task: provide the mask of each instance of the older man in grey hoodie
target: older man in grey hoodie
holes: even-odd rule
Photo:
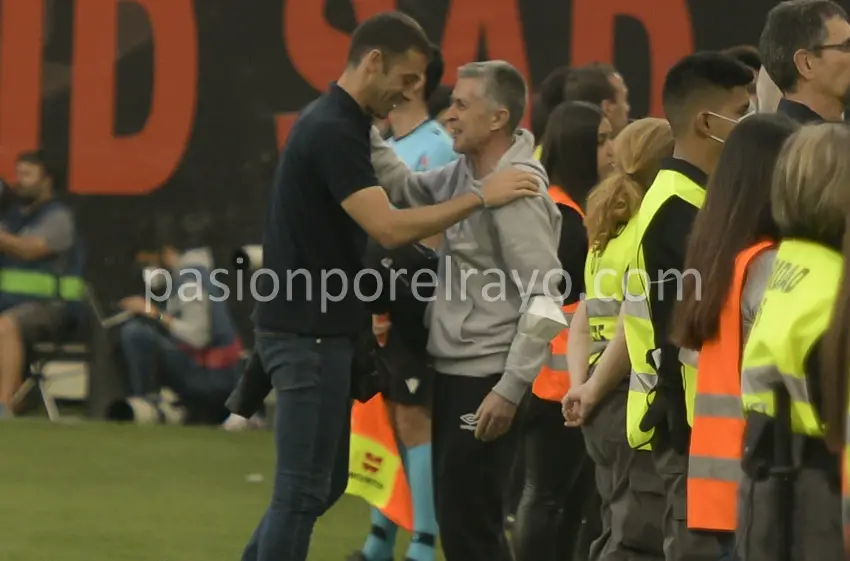
[[[561,269],[557,253],[562,217],[547,193],[548,177],[533,155],[534,139],[530,132],[517,128],[526,106],[527,86],[516,68],[503,61],[470,63],[460,68],[447,119],[459,159],[443,167],[426,173],[411,173],[373,129],[373,165],[392,202],[400,206],[430,205],[467,192],[477,192],[485,176],[512,166],[532,171],[539,176],[540,196],[523,199],[498,209],[485,209],[445,231],[436,299],[430,306],[428,351],[434,362],[433,446],[436,505],[443,549],[448,561],[508,561],[510,556],[503,530],[503,494],[515,448],[511,425],[517,406],[550,354],[549,342],[566,324],[560,309]]]

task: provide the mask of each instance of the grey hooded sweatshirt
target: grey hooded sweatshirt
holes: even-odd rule
[[[478,377],[503,374],[493,391],[513,403],[518,403],[550,355],[549,341],[518,332],[518,322],[533,297],[550,297],[560,308],[559,275],[561,268],[557,254],[561,225],[561,214],[547,193],[548,178],[540,163],[533,158],[534,140],[530,132],[518,129],[511,147],[500,160],[495,171],[511,166],[521,167],[538,174],[541,196],[522,198],[499,208],[481,210],[446,230],[441,251],[442,255],[435,300],[429,305],[429,336],[428,349],[437,371],[445,374]],[[479,191],[483,181],[474,179],[471,162],[464,156],[441,168],[421,173],[412,173],[373,127],[372,134],[372,161],[377,177],[394,205],[410,207],[437,204],[466,193]]]

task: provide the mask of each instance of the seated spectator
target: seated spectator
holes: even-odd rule
[[[54,196],[54,174],[42,151],[20,153],[16,166],[16,183],[10,187],[14,192],[14,202],[0,223],[0,418],[12,416],[13,396],[20,386],[25,368],[26,351],[36,342],[53,340],[72,327],[82,309],[80,303],[85,293],[82,271],[83,263],[71,210]]]
[[[120,327],[120,344],[129,378],[130,394],[135,397],[149,396],[160,385],[170,388],[178,395],[187,412],[189,422],[221,423],[227,415],[224,403],[235,387],[241,372],[242,346],[220,282],[213,283],[211,273],[213,266],[211,252],[207,249],[193,249],[181,253],[175,243],[163,243],[159,251],[145,254],[146,265],[163,268],[155,275],[170,275],[171,281],[164,310],[142,296],[127,297],[119,303],[121,307],[137,316]],[[157,280],[152,275],[148,282]]]

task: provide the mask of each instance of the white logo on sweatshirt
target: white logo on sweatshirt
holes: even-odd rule
[[[468,413],[460,416],[461,423],[460,428],[464,430],[476,431],[478,421],[476,417],[475,413]]]
[[[405,380],[408,391],[412,394],[416,394],[421,381],[417,378],[409,378]]]

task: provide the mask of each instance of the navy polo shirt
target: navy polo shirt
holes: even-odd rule
[[[371,162],[370,134],[372,119],[347,92],[334,83],[327,92],[303,109],[293,126],[280,156],[274,178],[263,241],[263,267],[274,273],[278,281],[277,291],[273,298],[257,303],[256,325],[259,330],[326,336],[355,334],[362,330],[367,311],[355,291],[355,277],[360,270],[368,235],[341,207],[341,202],[359,190],[378,185]],[[256,297],[265,300],[273,293],[275,287],[269,274],[258,275]]]

